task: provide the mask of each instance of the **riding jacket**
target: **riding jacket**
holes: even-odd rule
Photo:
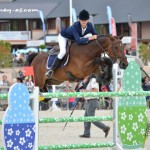
[[[62,30],[60,34],[62,34],[60,35],[68,39],[74,40],[79,44],[84,44],[88,42],[88,38],[84,38],[85,35],[89,33],[91,33],[93,35],[97,35],[97,34],[94,28],[93,27],[92,23],[90,22],[87,23],[87,26],[85,31],[83,35],[82,33],[82,29],[81,25],[79,21],[75,22],[72,26],[68,27],[67,28]]]

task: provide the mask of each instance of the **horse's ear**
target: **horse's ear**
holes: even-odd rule
[[[112,40],[114,40],[114,36],[113,38],[112,34],[109,34],[109,38]]]
[[[120,39],[121,40],[122,39],[124,35],[123,34],[119,36],[113,36],[110,34],[109,36],[112,41],[116,39]]]
[[[120,39],[121,40],[124,36],[124,34],[121,35],[117,37]]]

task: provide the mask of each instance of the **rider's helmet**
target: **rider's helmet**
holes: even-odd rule
[[[80,11],[79,15],[79,19],[82,20],[89,20],[89,12],[85,10],[81,10],[83,11]]]

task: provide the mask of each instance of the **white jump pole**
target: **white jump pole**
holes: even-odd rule
[[[116,97],[115,96],[114,101],[113,105],[114,103],[113,114],[115,122],[114,120],[113,125],[113,133],[114,137],[113,135],[113,141],[118,149],[121,150],[123,150],[119,143],[118,142],[118,97]],[[116,62],[113,66],[113,90],[116,91],[117,91],[118,81],[118,76],[119,78],[118,73],[118,65]]]
[[[33,111],[35,118],[35,124],[36,128],[35,139],[34,150],[38,150],[39,138],[39,87],[34,87],[33,97],[32,101],[33,99]]]

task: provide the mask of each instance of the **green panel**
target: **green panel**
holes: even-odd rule
[[[146,108],[147,110],[146,104],[146,100],[145,96],[137,97],[139,96],[128,96],[126,97],[119,98],[118,109],[118,124],[120,136],[122,142],[123,148],[133,149],[136,148],[142,148],[144,144],[145,140],[145,136],[147,124]],[[141,87],[141,73],[139,67],[136,63],[137,62],[130,62],[128,67],[127,68],[124,72],[123,80],[123,84],[122,91],[143,91]]]

